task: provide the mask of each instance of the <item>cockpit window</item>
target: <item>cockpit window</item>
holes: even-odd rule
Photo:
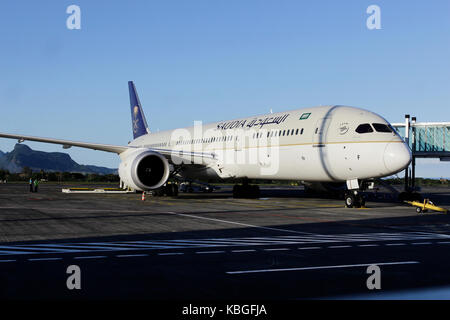
[[[366,124],[361,124],[354,130],[358,133],[360,133],[360,134],[373,132],[373,130],[370,124],[368,123],[364,123]]]
[[[388,125],[379,123],[372,123],[373,126],[377,132],[382,132],[391,133],[394,131]]]

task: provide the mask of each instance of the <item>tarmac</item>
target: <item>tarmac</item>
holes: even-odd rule
[[[282,186],[263,187],[259,199],[233,199],[230,186],[211,193],[180,193],[178,197],[147,197],[143,202],[140,194],[63,194],[61,185],[40,183],[39,193],[28,193],[28,184],[0,184],[0,300],[86,300],[217,301],[246,301],[250,300],[293,301],[300,299],[450,299],[450,215],[432,212],[417,214],[413,207],[393,201],[389,196],[372,194],[366,208],[346,209],[342,200],[307,196],[302,187]],[[422,192],[440,206],[450,206],[450,188],[425,188]],[[70,288],[69,282],[73,280],[69,266],[78,266],[78,288]],[[379,277],[375,279],[368,268],[374,265],[379,268]]]

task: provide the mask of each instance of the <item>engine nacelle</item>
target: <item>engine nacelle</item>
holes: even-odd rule
[[[159,153],[145,149],[139,149],[135,150],[129,150],[120,155],[122,160],[119,166],[119,176],[126,186],[136,190],[142,191],[156,189],[160,187],[166,183],[169,177],[170,171],[170,167],[166,158]]]

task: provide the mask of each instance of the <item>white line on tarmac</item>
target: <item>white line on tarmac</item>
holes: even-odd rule
[[[256,252],[256,250],[252,249],[245,249],[241,250],[233,250],[230,252],[237,253],[252,252]]]
[[[10,250],[12,251],[6,250],[0,250],[0,255],[11,255],[26,254],[30,254],[34,252],[26,251],[14,251]]]
[[[311,235],[316,235],[313,233],[301,232],[292,230],[280,229],[276,228],[266,227],[259,226],[236,222],[219,219],[211,218],[204,217],[187,214],[183,214],[174,212],[166,212],[164,213],[175,215],[188,217],[207,220],[225,223],[239,225],[247,227],[262,229],[274,231],[277,231],[301,234],[306,235],[304,234]]]
[[[199,251],[194,253],[199,254],[214,254],[219,253],[223,253],[226,251]]]
[[[134,257],[144,257],[149,255],[147,254],[131,254],[127,255],[117,255],[115,256],[121,258]]]
[[[262,249],[265,251],[282,251],[291,250],[288,248],[275,248],[271,249]]]
[[[433,243],[430,242],[417,242],[413,243],[410,244],[414,245],[428,245]]]
[[[18,260],[0,260],[0,264],[2,262],[14,262]]]
[[[185,253],[179,252],[175,252],[171,253],[159,253],[157,254],[163,256],[170,255],[182,255]]]
[[[107,256],[81,256],[77,257],[74,257],[74,259],[98,259],[107,258]]]
[[[62,260],[62,258],[32,258],[28,259],[28,261],[49,261]]]
[[[230,274],[242,274],[257,273],[272,272],[295,271],[317,270],[330,269],[349,268],[360,267],[364,267],[372,265],[382,266],[385,265],[398,265],[417,264],[421,263],[417,261],[403,261],[401,262],[379,262],[364,264],[340,265],[326,266],[304,267],[294,268],[272,269],[249,270],[235,271],[229,271],[225,273]]]
[[[346,245],[342,245],[344,246],[330,246],[326,248],[335,249],[345,248],[349,248],[352,246]]]

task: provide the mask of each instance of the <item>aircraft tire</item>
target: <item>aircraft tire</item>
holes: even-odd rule
[[[240,185],[234,185],[233,188],[233,198],[238,198],[242,197],[242,191],[243,187]]]
[[[172,184],[173,196],[176,196],[174,197],[178,196],[178,190],[179,192],[178,188],[178,185],[176,184]]]
[[[360,207],[364,207],[366,202],[366,200],[364,196],[362,195],[358,195],[358,206]]]
[[[354,195],[350,193],[347,193],[344,198],[345,204],[347,208],[351,208],[355,207],[356,203],[356,200]]]
[[[173,196],[173,189],[171,184],[167,185],[163,187],[166,195],[169,196]]]

